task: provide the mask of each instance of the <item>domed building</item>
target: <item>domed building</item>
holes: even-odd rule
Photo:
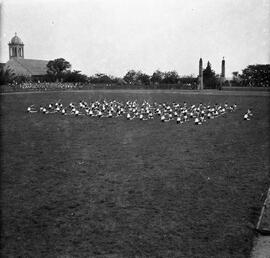
[[[9,45],[9,60],[5,65],[5,67],[10,69],[18,76],[22,75],[23,76],[31,77],[32,79],[41,80],[42,80],[47,73],[47,67],[48,61],[44,60],[30,59],[25,59],[24,56],[24,44],[21,39],[17,36],[17,33],[14,34],[16,35],[12,37],[8,45]]]
[[[20,58],[24,58],[24,54],[23,49],[24,51],[24,45],[22,41],[17,35],[17,33],[15,33],[15,35],[11,40],[9,44],[9,58],[16,58],[16,57]]]

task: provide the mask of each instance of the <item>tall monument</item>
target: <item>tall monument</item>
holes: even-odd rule
[[[222,61],[221,68],[221,77],[225,79],[225,63],[224,56]]]
[[[199,77],[198,90],[202,90],[203,88],[203,62],[202,58],[200,58],[199,63]]]
[[[225,63],[224,56],[221,63],[221,68],[220,83],[220,90],[224,84],[225,80]]]

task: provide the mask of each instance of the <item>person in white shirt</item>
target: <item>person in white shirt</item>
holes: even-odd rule
[[[201,125],[201,123],[198,117],[196,117],[194,123],[195,121],[195,125]]]
[[[247,113],[245,114],[244,115],[244,120],[250,120],[248,113]]]
[[[39,111],[34,107],[36,106],[32,105],[28,107],[27,110],[28,113],[35,113]]]
[[[161,115],[161,122],[165,122],[165,115],[163,115],[165,114]]]
[[[248,109],[247,113],[249,117],[252,116],[253,116],[251,109]]]

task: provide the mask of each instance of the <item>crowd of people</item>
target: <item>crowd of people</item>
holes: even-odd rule
[[[109,101],[107,100],[98,101],[98,100],[87,103],[86,101],[82,100],[77,103],[70,102],[66,107],[62,104],[61,99],[55,103],[51,103],[45,106],[38,106],[32,105],[27,108],[27,112],[31,113],[35,113],[39,112],[45,114],[57,114],[67,116],[67,115],[80,116],[84,116],[100,118],[117,118],[122,117],[128,120],[132,120],[135,119],[145,121],[147,120],[158,119],[163,123],[173,121],[178,124],[182,124],[189,121],[193,121],[196,125],[200,125],[209,120],[222,116],[227,113],[233,112],[237,110],[237,104],[229,105],[228,103],[222,104],[215,104],[213,105],[200,103],[199,105],[189,105],[185,102],[181,104],[176,102],[170,103],[151,103],[145,100],[141,103],[135,101],[129,100],[125,102],[114,100]],[[250,109],[244,116],[244,120],[250,120],[252,113]]]
[[[48,82],[28,82],[18,83],[14,82],[7,85],[11,88],[9,89],[18,90],[31,90],[36,91],[57,90],[76,89],[80,87],[82,85],[78,83],[68,83],[56,82],[52,83]]]
[[[12,91],[34,91],[67,90],[78,90],[101,89],[156,89],[197,89],[197,87],[194,87],[189,84],[162,84],[158,85],[154,84],[145,86],[145,85],[124,84],[114,83],[81,83],[59,82],[23,82],[19,83],[15,81],[1,87],[1,91],[7,92]]]

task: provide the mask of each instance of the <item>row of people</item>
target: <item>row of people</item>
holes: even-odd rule
[[[78,103],[70,103],[64,107],[60,100],[55,103],[51,103],[47,106],[43,106],[37,107],[33,105],[29,106],[27,110],[30,113],[41,112],[45,114],[51,114],[56,113],[64,115],[72,115],[79,116],[84,115],[92,117],[107,118],[120,117],[124,117],[128,120],[138,119],[141,120],[149,120],[157,118],[162,122],[176,121],[179,124],[193,120],[195,124],[201,124],[208,119],[213,119],[223,115],[226,113],[235,111],[237,109],[237,105],[228,105],[226,102],[224,105],[218,104],[213,105],[200,103],[199,105],[194,105],[188,106],[186,102],[182,104],[174,102],[170,104],[168,103],[151,103],[147,101],[140,102],[129,100],[125,102],[122,102],[114,100],[110,101],[105,100],[101,101],[92,101],[88,103],[85,101],[81,101]]]
[[[75,89],[79,87],[81,85],[78,83],[70,83],[52,82],[54,83],[45,82],[39,83],[41,82],[25,82],[21,83],[13,82],[9,84],[10,87],[18,89],[27,90],[45,90],[64,89]]]

